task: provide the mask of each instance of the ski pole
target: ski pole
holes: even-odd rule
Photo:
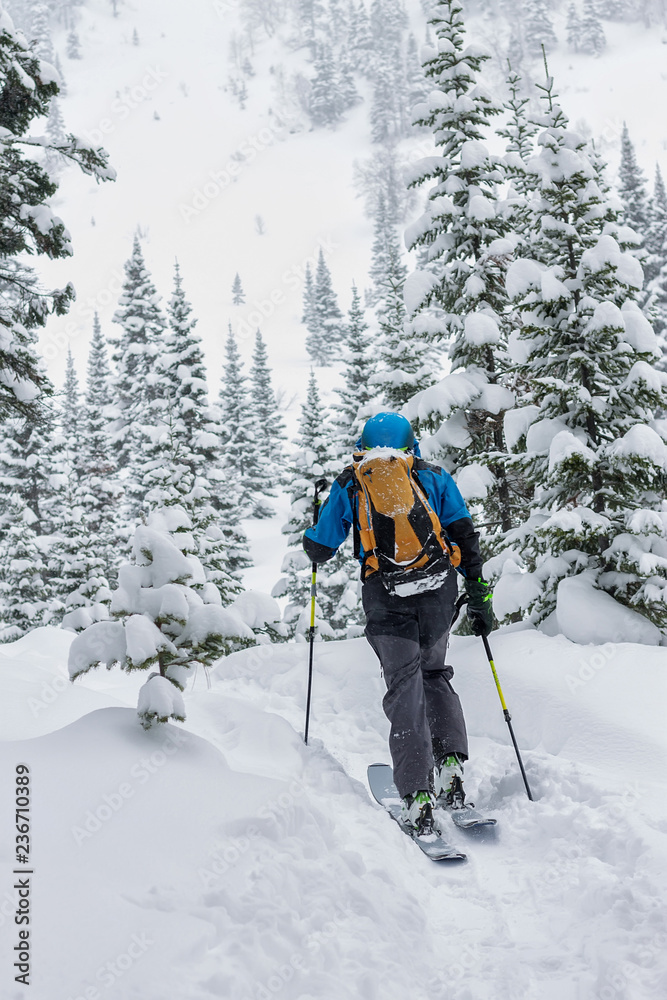
[[[505,719],[507,723],[523,779],[528,798],[533,802],[533,797],[530,788],[511,721],[511,716],[506,703],[494,662],[487,636],[483,635],[482,638],[487,656],[493,675],[502,706]]]
[[[316,600],[317,590],[316,584],[317,570],[317,563],[313,561],[311,569],[311,610],[309,634],[309,664],[304,742],[307,746],[308,740],[313,669]],[[327,483],[326,479],[318,479],[314,486],[313,519],[313,528],[318,524],[320,504],[319,496],[322,491],[326,489]]]
[[[505,719],[507,723],[529,800],[533,802],[533,797],[531,792],[511,721],[511,716],[506,703],[497,672],[488,640],[486,636],[482,636],[482,638],[487,656],[493,675],[495,683],[500,699]],[[462,607],[468,600],[468,596],[464,593],[459,596],[455,606],[454,615],[450,627],[453,628]]]

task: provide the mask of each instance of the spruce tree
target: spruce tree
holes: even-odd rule
[[[52,175],[59,168],[66,164],[64,157],[56,150],[66,144],[66,138],[64,126],[64,121],[57,98],[51,100],[48,118],[45,131],[49,139],[50,145],[45,154],[45,161]]]
[[[115,412],[112,430],[116,460],[119,468],[125,470],[127,485],[126,501],[129,517],[137,514],[143,494],[143,472],[155,431],[160,419],[159,386],[154,362],[164,349],[164,334],[167,322],[159,306],[159,297],[145,263],[138,237],[134,237],[132,254],[125,266],[125,278],[119,306],[112,320],[121,327],[121,332],[112,341],[115,370],[113,393]]]
[[[338,62],[337,89],[340,94],[342,102],[343,110],[348,110],[358,104],[362,99],[357,88],[354,78],[353,66],[346,47],[342,47],[339,53]]]
[[[331,364],[343,336],[342,325],[343,317],[332,284],[331,274],[325,260],[322,248],[320,247],[312,297],[312,313],[308,298],[309,294],[307,284],[304,302],[304,319],[308,316],[311,322],[310,333],[306,340],[306,345],[308,352],[315,363],[322,366],[327,366]]]
[[[276,495],[272,480],[269,460],[262,453],[258,445],[256,425],[254,415],[254,402],[250,399],[248,384],[235,337],[230,326],[225,346],[225,364],[219,400],[222,435],[222,465],[229,479],[237,487],[237,502],[244,516],[262,519],[273,515],[273,510],[266,498]]]
[[[234,279],[232,287],[233,304],[236,306],[244,304],[246,300],[239,274],[237,272]]]
[[[332,126],[341,120],[345,107],[345,100],[340,88],[340,84],[331,48],[328,44],[322,43],[318,47],[315,63],[315,76],[312,82],[309,106],[309,111],[314,124],[318,126]]]
[[[33,405],[23,418],[14,418],[3,423],[0,441],[0,484],[6,499],[12,493],[18,493],[33,515],[32,528],[37,535],[49,535],[53,529],[52,512],[55,492],[53,478],[57,473],[53,460],[54,452],[54,429],[55,413],[51,405]],[[5,498],[2,503],[1,532],[8,525],[10,517]]]
[[[599,17],[595,0],[583,0],[583,13],[581,22],[580,43],[579,49],[584,52],[599,56],[606,46],[606,37]]]
[[[234,611],[208,599],[205,572],[197,555],[192,522],[185,507],[179,502],[181,494],[177,485],[165,482],[149,491],[145,501],[149,511],[146,521],[135,530],[132,549],[132,562],[121,566],[118,586],[111,598],[111,613],[114,620],[92,623],[74,641],[70,649],[69,669],[72,680],[103,663],[110,667],[117,662],[124,671],[155,669],[139,692],[138,715],[144,728],[173,719],[184,721],[185,715],[182,693],[188,680],[198,665],[206,667],[233,649],[254,643],[253,631]]]
[[[504,172],[510,183],[505,210],[515,238],[518,237],[521,245],[530,238],[529,230],[531,219],[530,205],[535,182],[535,175],[528,170],[528,162],[534,153],[535,137],[539,127],[527,117],[531,98],[522,95],[522,77],[509,65],[507,84],[510,95],[504,106],[508,119],[496,133],[506,140],[504,163]]]
[[[252,410],[254,419],[256,446],[259,453],[265,460],[269,469],[270,482],[279,482],[283,472],[283,449],[286,436],[284,422],[279,411],[272,383],[267,351],[260,329],[257,329],[255,339],[255,346],[250,371]]]
[[[40,59],[50,64],[54,63],[55,55],[51,35],[48,6],[41,2],[30,2],[30,22],[29,37],[32,52]]]
[[[34,156],[23,154],[24,146],[44,148],[42,142],[28,138],[33,120],[47,116],[51,101],[58,91],[58,86],[41,69],[35,53],[27,48],[22,35],[16,33],[9,19],[5,17],[0,35],[0,127],[2,134],[0,145],[0,326],[2,333],[0,356],[0,417],[27,414],[38,397],[52,392],[52,387],[35,352],[36,329],[43,326],[51,313],[65,315],[74,296],[72,284],[50,292],[42,289],[34,273],[25,263],[30,255],[45,255],[52,259],[61,259],[72,255],[71,238],[63,222],[55,216],[47,202],[57,192],[57,185]],[[114,172],[107,166],[107,154],[102,150],[94,150],[69,135],[59,151],[98,180],[114,179]]]
[[[349,19],[349,40],[348,44],[351,60],[355,69],[365,76],[371,75],[372,69],[373,36],[371,32],[370,21],[364,0],[359,0],[355,7],[354,0],[350,0],[353,10]]]
[[[546,0],[526,0],[524,8],[524,41],[527,52],[532,56],[542,56],[542,45],[548,53],[557,45],[557,40],[549,14]]]
[[[576,5],[573,1],[568,7],[566,27],[566,36],[568,45],[576,52],[580,49],[581,42],[582,22]]]
[[[619,170],[619,194],[625,210],[625,217],[628,225],[635,230],[639,237],[644,239],[649,229],[648,199],[646,189],[646,177],[637,162],[634,146],[630,138],[627,125],[624,121],[621,142],[621,160]]]
[[[6,499],[7,525],[0,550],[0,642],[11,642],[33,629],[50,623],[52,618],[50,594],[45,565],[35,530],[35,516],[20,494],[14,492]]]
[[[301,321],[306,327],[310,333],[314,333],[316,329],[315,294],[315,286],[311,266],[307,262],[304,274],[303,311]]]
[[[373,95],[370,116],[372,141],[376,143],[391,144],[400,137],[399,116],[397,105],[396,76],[393,62],[382,60],[377,66],[374,78]]]
[[[201,338],[195,331],[197,320],[193,317],[191,305],[185,295],[179,266],[176,262],[174,269],[174,290],[167,307],[168,329],[161,335],[162,351],[155,363],[158,396],[155,410],[160,412],[164,436],[170,438],[167,449],[178,453],[178,461],[187,466],[195,477],[207,475],[207,471],[219,458],[219,427],[212,420],[209,408],[205,366]],[[159,450],[159,436],[156,440]]]
[[[111,442],[109,423],[112,378],[107,355],[107,346],[97,314],[95,314],[90,348],[88,356],[86,390],[82,418],[84,431],[81,449],[80,469],[86,490],[86,510],[90,532],[94,536],[98,550],[102,558],[103,576],[110,581],[115,581],[118,560],[119,516],[119,502],[122,495],[122,488],[117,476],[117,466]]]
[[[302,545],[303,532],[312,524],[314,487],[315,482],[323,477],[329,478],[333,470],[331,446],[332,437],[328,414],[322,404],[314,372],[311,370],[306,401],[302,406],[298,437],[295,441],[296,449],[290,457],[288,468],[289,479],[287,489],[291,499],[290,517],[281,530],[287,536],[288,550],[282,565],[283,576],[271,592],[274,597],[287,596],[289,600],[284,613],[284,621],[290,637],[304,638],[309,625],[310,563]],[[326,638],[335,637],[332,627],[321,618],[321,607],[318,607],[317,626],[320,634]],[[328,573],[324,565],[318,575],[320,583]]]
[[[377,392],[371,384],[371,379],[376,367],[376,360],[368,325],[357,288],[352,286],[352,300],[347,322],[342,374],[344,386],[335,390],[339,398],[339,403],[332,406],[336,459],[348,461],[365,422],[372,414],[371,410],[377,398]]]
[[[417,42],[414,34],[410,33],[408,37],[405,61],[406,95],[407,107],[409,111],[419,102],[423,101],[426,97],[428,92],[428,85],[421,62],[419,58]]]
[[[429,202],[424,216],[408,230],[407,239],[412,247],[422,247],[422,267],[407,280],[406,300],[410,302],[411,325],[417,331],[426,330],[439,339],[451,338],[449,353],[452,372],[436,386],[422,390],[409,403],[405,413],[433,436],[426,444],[427,451],[453,473],[462,470],[458,483],[465,496],[483,501],[487,531],[507,530],[512,524],[514,499],[506,468],[504,413],[514,405],[514,395],[507,386],[512,366],[507,351],[508,334],[513,325],[504,284],[505,271],[514,247],[507,238],[508,222],[496,202],[496,186],[503,177],[498,158],[491,154],[483,141],[491,118],[502,110],[475,81],[487,56],[466,44],[459,0],[441,0],[431,20],[438,38],[438,50],[432,50],[425,63],[426,74],[443,93],[435,111],[423,106],[419,123],[432,129],[441,155],[418,164],[413,183],[430,182]]]
[[[498,615],[528,610],[537,622],[554,610],[559,580],[580,573],[592,584],[647,615],[663,628],[666,622],[667,575],[661,554],[667,541],[662,505],[665,488],[665,444],[653,412],[667,402],[667,377],[654,372],[655,338],[636,301],[642,284],[641,266],[628,251],[612,203],[596,182],[598,167],[582,138],[568,129],[568,119],[554,100],[551,78],[543,89],[547,108],[539,141],[541,152],[534,162],[540,193],[533,220],[532,260],[515,260],[507,274],[508,289],[521,316],[527,357],[521,368],[531,387],[530,404],[520,416],[524,429],[516,463],[534,493],[532,516],[506,536],[510,546],[486,567],[504,574],[495,590]]]
[[[433,353],[429,344],[419,337],[410,338],[406,323],[404,292],[407,270],[397,230],[387,212],[384,197],[379,197],[376,215],[372,265],[370,272],[374,285],[369,296],[370,303],[376,306],[379,334],[376,355],[379,362],[378,369],[371,378],[371,383],[386,405],[392,409],[402,406],[420,389],[433,380],[429,362]]]
[[[81,53],[80,40],[76,30],[72,28],[67,37],[67,45],[66,54],[69,59],[77,60],[81,58]]]

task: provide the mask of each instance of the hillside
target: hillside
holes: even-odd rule
[[[367,763],[387,758],[378,664],[362,639],[317,648],[311,746],[302,744],[306,646],[282,646],[235,654],[214,671],[210,691],[201,676],[187,696],[187,725],[143,733],[131,708],[137,687],[112,671],[64,686],[67,635],[44,628],[0,650],[0,676],[3,686],[1,774],[2,829],[11,830],[12,775],[17,761],[27,761],[32,771],[34,864],[34,984],[25,991],[10,984],[13,925],[5,921],[0,938],[1,996],[16,1000],[88,997],[252,1000],[277,994],[289,1000],[429,996],[450,1000],[617,1000],[656,1000],[667,988],[661,896],[667,852],[667,814],[661,789],[667,759],[661,707],[665,698],[665,650],[629,645],[584,647],[529,631],[496,633],[492,641],[536,801],[527,801],[481,644],[474,639],[455,639],[451,655],[472,738],[472,756],[466,772],[469,795],[500,820],[498,837],[485,842],[451,831],[470,859],[466,865],[441,867],[423,858],[369,797],[364,784]],[[11,898],[13,843],[5,837],[0,858],[4,899]]]

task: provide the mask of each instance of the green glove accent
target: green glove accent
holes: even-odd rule
[[[492,603],[492,591],[490,585],[481,578],[475,579],[465,578],[465,588],[468,595],[467,614],[474,636],[488,636],[494,626],[494,617]]]

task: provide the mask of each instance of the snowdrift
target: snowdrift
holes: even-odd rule
[[[481,644],[475,639],[455,639],[450,657],[473,739],[466,780],[469,796],[500,819],[497,839],[479,843],[451,830],[471,860],[460,869],[438,867],[421,856],[382,811],[372,804],[364,783],[367,763],[387,759],[380,670],[364,639],[317,645],[310,747],[301,742],[307,651],[304,645],[262,646],[221,660],[208,691],[202,677],[186,695],[188,724],[142,731],[133,708],[137,685],[119,672],[99,672],[65,688],[35,717],[25,700],[64,675],[68,636],[45,628],[0,651],[5,726],[15,717],[34,738],[0,743],[0,878],[0,994],[9,999],[104,998],[253,1000],[278,995],[286,1000],[431,996],[453,1000],[579,1000],[583,997],[653,1000],[667,992],[663,917],[660,910],[667,845],[667,807],[663,791],[667,738],[664,732],[667,649],[626,644],[583,647],[530,630],[504,630],[491,636],[493,648],[537,802],[527,802]],[[13,779],[18,762],[30,764],[33,789],[33,978],[29,989],[13,982]]]

